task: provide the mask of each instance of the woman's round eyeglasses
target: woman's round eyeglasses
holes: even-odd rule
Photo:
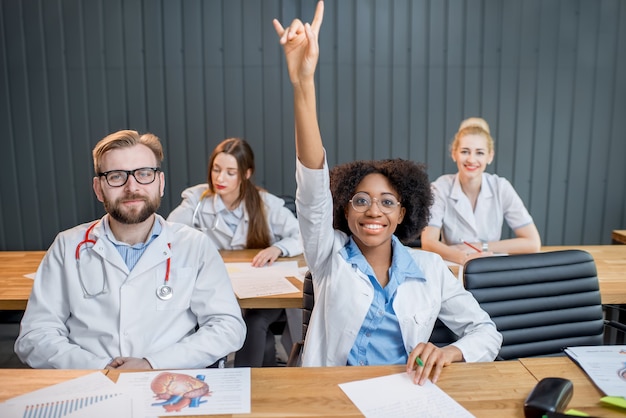
[[[372,206],[372,202],[376,202],[379,208],[383,213],[388,214],[394,211],[398,207],[400,206],[400,202],[392,195],[387,195],[380,199],[371,197],[368,193],[362,192],[357,192],[352,198],[349,202],[350,202],[354,210],[361,213],[366,211]]]
[[[109,186],[114,187],[121,187],[126,184],[130,175],[132,175],[138,183],[144,185],[151,184],[156,179],[156,173],[160,171],[160,168],[146,167],[133,170],[114,170],[98,173],[99,178],[100,177],[104,176]]]

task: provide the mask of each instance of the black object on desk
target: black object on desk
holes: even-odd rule
[[[573,385],[571,381],[567,379],[552,377],[541,379],[532,390],[525,401],[524,406],[524,413],[526,418],[541,418],[547,415],[546,413],[562,413],[573,396]]]

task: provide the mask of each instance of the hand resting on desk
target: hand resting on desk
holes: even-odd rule
[[[407,373],[414,373],[413,382],[422,386],[432,373],[431,382],[436,383],[443,368],[453,362],[459,362],[464,360],[462,352],[456,346],[450,345],[440,348],[429,342],[427,343],[419,343],[412,351],[409,355],[407,365]],[[423,365],[418,364],[418,357]]]
[[[152,368],[151,364],[145,358],[125,357],[116,357],[104,368],[106,369],[146,369],[151,370]]]

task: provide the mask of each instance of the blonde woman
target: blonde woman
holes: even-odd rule
[[[512,254],[538,252],[541,246],[540,236],[531,216],[509,181],[502,177],[484,172],[494,158],[494,141],[490,133],[489,125],[484,119],[472,117],[462,122],[451,146],[451,157],[457,163],[458,173],[441,176],[432,184],[434,199],[429,222],[421,236],[422,248],[439,254],[445,259],[462,265],[471,258],[490,256],[496,253],[505,253]],[[515,237],[510,239],[500,239],[504,220],[515,233]]]

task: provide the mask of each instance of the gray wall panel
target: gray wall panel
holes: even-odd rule
[[[610,230],[626,228],[626,171],[623,121],[626,114],[626,4],[619,0],[345,0],[328,2],[320,40],[321,54],[317,80],[320,122],[330,165],[358,159],[402,157],[426,163],[432,179],[457,170],[447,150],[460,121],[468,116],[483,116],[490,122],[496,143],[496,158],[489,170],[509,179],[527,204],[546,244],[610,243]],[[45,249],[59,230],[102,216],[102,205],[93,197],[91,149],[98,140],[118,128],[152,132],[161,137],[165,147],[166,194],[160,211],[164,216],[179,203],[182,189],[206,180],[208,153],[225,137],[242,136],[252,144],[257,158],[256,182],[276,194],[295,194],[292,93],[284,58],[270,20],[277,16],[285,25],[298,16],[310,21],[315,9],[314,0],[0,0],[0,135],[3,152],[0,156],[0,249]]]

